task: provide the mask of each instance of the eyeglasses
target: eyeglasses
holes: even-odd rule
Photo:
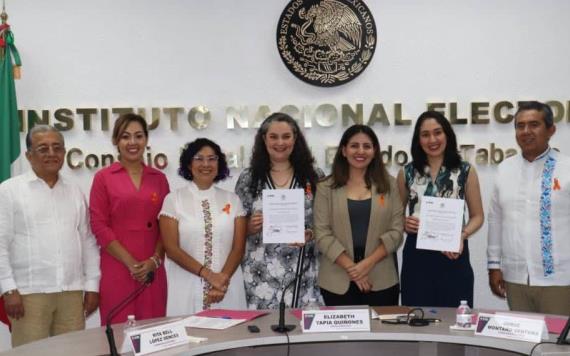
[[[46,145],[42,145],[33,149],[33,151],[39,154],[40,155],[48,155],[50,151],[51,150],[55,155],[60,154],[65,152],[65,146],[57,145],[50,146]]]
[[[203,164],[204,163],[214,163],[218,161],[219,159],[220,158],[216,155],[206,156],[196,155],[192,157],[192,158],[194,162]]]

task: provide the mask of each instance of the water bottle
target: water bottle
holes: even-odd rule
[[[308,311],[309,310],[320,310],[320,306],[316,298],[311,298],[310,297],[309,302],[305,307],[304,310]]]
[[[469,328],[471,327],[472,319],[472,315],[471,310],[466,300],[461,300],[460,304],[456,310],[456,324],[458,327],[465,328]]]
[[[129,315],[127,316],[127,320],[125,323],[124,332],[126,333],[130,331],[136,327],[136,324],[135,315]]]

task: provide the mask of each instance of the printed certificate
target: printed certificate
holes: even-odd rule
[[[416,248],[430,250],[455,252],[459,252],[461,239],[465,202],[461,199],[455,199],[424,196],[421,199],[420,220]]]
[[[265,189],[262,191],[263,197],[263,243],[304,243],[305,220],[304,207],[304,189]]]

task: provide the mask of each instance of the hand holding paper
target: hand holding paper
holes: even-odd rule
[[[416,248],[423,249],[458,253],[461,249],[461,234],[463,223],[464,206],[465,206],[464,200],[460,199],[443,198],[424,196],[421,201],[420,220]]]
[[[417,217],[413,216],[407,216],[405,219],[405,231],[408,233],[416,233],[418,232],[419,224],[419,220]]]
[[[247,229],[248,229],[248,234],[254,234],[260,232],[262,228],[263,222],[263,217],[262,212],[258,211],[254,211],[250,217],[249,217]]]
[[[461,255],[463,251],[464,244],[464,240],[462,236],[460,242],[460,247],[458,252],[443,251],[442,253],[447,257],[452,260],[458,259]]]

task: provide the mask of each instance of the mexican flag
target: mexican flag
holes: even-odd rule
[[[19,78],[19,68],[21,64],[20,58],[17,50],[14,44],[14,37],[9,26],[6,22],[7,15],[2,11],[2,22],[0,25],[0,183],[10,177],[11,173],[11,165],[17,159],[20,154],[20,128],[18,116],[14,78],[14,73]],[[0,321],[10,325],[4,310],[4,303],[2,298],[0,298]]]
[[[8,24],[3,21],[0,27],[0,182],[9,178],[11,174],[11,164],[17,159],[20,154],[20,129],[17,106],[14,79],[14,73],[17,72],[21,63],[19,55],[14,43],[14,37]]]

